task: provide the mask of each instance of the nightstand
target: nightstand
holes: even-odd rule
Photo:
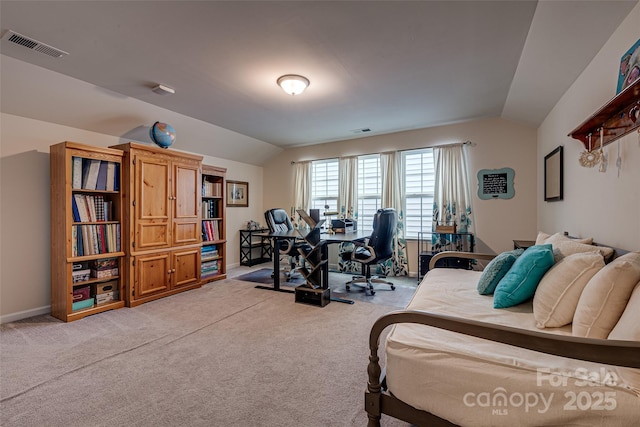
[[[535,246],[535,241],[531,240],[513,240],[514,249],[526,249],[531,246]]]

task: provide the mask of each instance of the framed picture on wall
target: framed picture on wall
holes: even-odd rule
[[[500,169],[482,169],[477,173],[478,181],[478,197],[483,200],[498,199],[511,199],[515,196],[514,181],[515,171],[511,168],[504,168]]]
[[[227,199],[226,201],[227,207],[248,207],[248,182],[235,181],[227,180]]]
[[[544,157],[544,201],[550,202],[563,200],[563,146],[559,146]]]

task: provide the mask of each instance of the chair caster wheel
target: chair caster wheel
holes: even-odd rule
[[[397,288],[393,285],[391,285],[391,290],[395,290]]]
[[[346,292],[350,292],[350,286],[346,286]]]

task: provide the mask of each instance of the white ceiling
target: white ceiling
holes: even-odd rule
[[[9,29],[70,53],[62,58],[54,58],[2,40],[1,54],[63,75],[73,77],[114,98],[139,99],[138,107],[151,104],[164,109],[247,136],[249,141],[264,142],[280,147],[320,143],[498,116],[537,126],[638,1],[297,1],[1,1],[0,8],[2,33]],[[51,82],[28,81],[26,76],[8,75],[16,61],[2,61],[2,111],[116,136],[134,133],[142,124],[134,112],[126,120],[94,103],[90,105],[71,93],[63,108]],[[276,78],[287,73],[303,74],[312,82],[304,94],[292,98],[276,86]],[[160,96],[150,90],[159,83],[175,88],[175,95]],[[370,133],[357,132],[368,127]]]

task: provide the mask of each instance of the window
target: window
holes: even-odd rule
[[[403,185],[402,194],[405,217],[405,238],[410,239],[417,239],[419,232],[423,231],[430,232],[432,228],[432,220],[435,174],[432,148],[420,149],[401,152]],[[372,229],[374,216],[377,210],[381,208],[382,184],[379,154],[358,156],[358,202],[356,211],[359,229],[364,230]],[[318,209],[322,212],[326,210],[325,205],[329,206],[328,211],[339,211],[338,203],[339,185],[339,160],[337,159],[313,161],[311,171],[311,208]]]
[[[377,153],[372,155],[358,156],[358,175],[357,179],[358,185],[358,206],[357,210],[358,218],[358,228],[364,230],[372,229],[373,225],[373,219],[376,212],[381,206],[381,182],[380,157]]]
[[[327,160],[313,161],[311,171],[311,208],[318,209],[322,212],[326,211],[325,206],[329,206],[328,211],[338,211],[337,203],[339,191],[338,159],[329,159]]]
[[[403,198],[405,218],[405,237],[414,239],[418,237],[418,232],[423,231],[431,232],[432,226],[435,173],[433,157],[433,150],[429,148],[425,149],[413,150],[402,152],[403,183]]]

